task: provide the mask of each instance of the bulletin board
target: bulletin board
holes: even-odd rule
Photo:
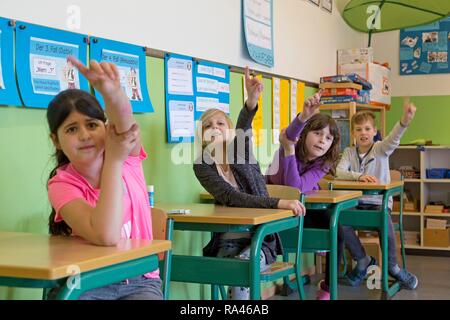
[[[435,74],[450,73],[450,69],[448,59],[450,36],[450,16],[434,23],[423,26],[405,29],[400,30],[400,75],[414,75]]]

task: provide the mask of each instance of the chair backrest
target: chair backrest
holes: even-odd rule
[[[396,170],[390,170],[390,175],[391,181],[398,181],[402,180],[402,175],[400,171]]]
[[[270,197],[278,198],[282,199],[291,200],[300,200],[300,196],[301,194],[300,190],[294,187],[287,186],[281,185],[272,185],[268,184],[267,187],[268,192]]]
[[[166,213],[162,210],[157,208],[152,208],[151,210],[152,224],[153,234],[153,238],[156,240],[169,240],[171,239],[167,239],[167,221],[168,217]],[[166,253],[162,252],[158,254],[158,257],[160,261],[164,259]]]

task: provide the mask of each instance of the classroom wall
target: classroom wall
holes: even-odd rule
[[[387,130],[391,129],[395,123],[399,120],[403,111],[402,101],[401,97],[406,96],[411,97],[411,101],[415,103],[417,107],[417,113],[415,118],[401,140],[402,144],[413,140],[423,138],[431,140],[436,144],[450,145],[450,127],[447,120],[450,119],[450,74],[401,76],[399,74],[399,31],[392,31],[383,33],[375,34],[372,39],[372,45],[374,49],[374,60],[381,62],[389,62],[391,69],[391,73],[392,105],[391,110],[387,114]]]
[[[41,0],[37,3],[26,0],[1,0],[0,5],[0,16],[66,30],[68,17],[67,8],[73,4],[81,9],[81,27],[78,32],[146,46],[152,48],[178,53],[238,66],[250,65],[250,67],[308,81],[318,82],[320,76],[334,73],[336,64],[336,49],[359,47],[363,45],[362,34],[354,31],[347,26],[335,9],[332,15],[304,0],[290,0],[274,1],[274,30],[275,68],[268,68],[251,62],[244,44],[241,11],[241,0],[129,0],[120,2],[105,0]]]
[[[35,110],[11,107],[0,107],[0,145],[2,152],[0,159],[0,182],[2,210],[0,214],[0,230],[22,232],[47,233],[47,219],[50,212],[50,206],[47,199],[46,184],[49,172],[54,166],[51,156],[53,148],[48,137],[48,130],[45,117],[45,110]],[[178,203],[199,201],[199,194],[203,189],[196,179],[192,169],[192,160],[194,156],[193,144],[167,144],[164,102],[164,60],[155,58],[147,58],[147,80],[155,113],[134,115],[140,125],[143,144],[148,154],[148,158],[143,165],[147,183],[155,185],[155,202],[167,202]],[[210,233],[182,232],[176,231],[174,235],[174,252],[181,254],[194,254],[201,255],[201,248],[209,241]],[[171,299],[204,299],[209,297],[209,287],[192,284],[172,283],[171,288]],[[235,124],[243,102],[241,74],[231,73],[230,86],[230,111],[232,120]],[[42,293],[36,289],[20,289],[0,288],[0,299],[40,299]],[[277,146],[272,144],[271,135],[264,137],[263,143],[255,152],[264,171],[270,161]],[[270,107],[272,103],[271,79],[264,79],[265,90],[263,94],[263,119],[265,128],[270,128],[272,119]],[[306,257],[305,266],[312,265],[311,257]],[[316,89],[306,88],[306,95],[311,95]],[[186,156],[178,157],[183,151]]]

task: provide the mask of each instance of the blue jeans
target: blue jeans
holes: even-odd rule
[[[106,286],[90,290],[83,293],[79,296],[78,300],[162,300],[163,298],[161,287],[162,281],[158,278],[146,278],[143,276],[136,277]],[[53,288],[48,295],[48,299],[54,299],[61,288]]]
[[[243,238],[239,239],[221,239],[219,245],[219,249],[217,257],[229,258],[233,258],[245,260],[249,260],[250,252],[250,245],[251,239]],[[245,287],[230,287],[228,290],[228,298],[235,300],[249,300],[250,296],[249,292],[249,288]],[[271,266],[266,263],[266,258],[264,253],[261,249],[260,254],[260,270],[263,271],[267,270]]]
[[[359,238],[355,233],[355,231],[352,227],[348,226],[343,226],[343,230],[345,243],[346,248],[348,249],[352,257],[356,262],[366,257],[366,253],[364,248]],[[397,245],[391,216],[390,214],[391,210],[389,210],[388,223],[388,265],[389,271],[393,267],[398,264],[396,251]],[[380,206],[359,206],[358,208],[366,210],[380,210]],[[381,240],[380,243],[381,246]]]

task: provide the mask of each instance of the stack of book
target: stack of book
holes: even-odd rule
[[[372,89],[372,85],[365,79],[356,74],[352,73],[353,74],[328,76],[321,78],[319,88],[322,89],[321,103],[326,104],[336,104],[354,102],[361,104],[370,104],[370,90]]]

